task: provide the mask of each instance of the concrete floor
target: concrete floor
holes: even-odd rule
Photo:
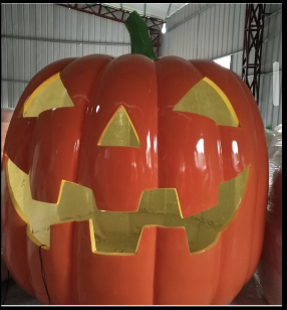
[[[1,304],[2,306],[8,282],[8,288],[5,300],[5,305],[42,305],[37,299],[26,292],[11,278],[1,283]],[[268,305],[266,301],[262,296],[262,292],[258,288],[254,276],[243,288],[241,292],[237,296],[229,305]]]
[[[41,305],[41,303],[33,296],[32,296],[25,291],[15,282],[13,278],[11,278],[3,282],[1,282],[1,307],[3,304],[6,290],[7,288],[7,292],[4,305]],[[7,283],[8,285],[8,290],[7,287]]]

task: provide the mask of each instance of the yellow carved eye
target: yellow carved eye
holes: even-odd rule
[[[119,146],[136,147],[140,147],[141,145],[139,141],[139,138],[133,124],[128,115],[124,107],[120,106],[105,128],[99,140],[98,145],[103,146]]]
[[[73,107],[74,105],[65,88],[60,78],[60,73],[57,73],[38,86],[25,103],[23,107],[22,113],[23,117],[38,117],[39,114],[44,111],[51,110],[55,108],[69,107]]]
[[[212,81],[206,77],[205,77],[194,86],[179,102],[173,109],[175,111],[189,112],[205,116],[215,121],[217,125],[222,125],[226,126],[239,127],[239,121],[235,112],[229,100],[222,90]]]

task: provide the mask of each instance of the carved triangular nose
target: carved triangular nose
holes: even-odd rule
[[[127,113],[127,112],[123,106],[120,106],[104,130],[99,140],[98,145],[105,146],[121,146],[136,147],[140,147],[141,145],[139,141],[139,138],[137,134],[133,124]]]
[[[141,199],[138,210],[140,212],[146,212],[156,214],[174,215],[178,217],[182,217],[179,200],[178,197],[177,190],[173,188],[159,188],[157,189],[147,190],[143,191]]]

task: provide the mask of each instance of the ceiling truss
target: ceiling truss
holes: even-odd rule
[[[73,4],[65,3],[59,4],[61,3],[55,3],[55,5],[61,6],[66,8],[71,9],[90,14],[104,18],[119,22],[124,23],[129,16],[131,12],[122,8],[114,8],[104,5],[100,3],[90,5],[86,3],[84,7],[79,7],[77,3]],[[165,25],[165,20],[160,19],[146,16],[142,16],[147,25],[154,49],[157,56],[159,56],[161,41],[161,30],[164,23]]]
[[[260,80],[261,70],[262,44],[263,42],[264,20],[265,15],[265,4],[246,4],[245,25],[244,40],[243,59],[242,78],[243,80],[251,91],[258,105],[259,101]],[[253,48],[255,52],[254,61],[250,57]],[[249,75],[253,74],[252,75],[252,79],[251,81]]]

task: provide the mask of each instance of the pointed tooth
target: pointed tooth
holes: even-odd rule
[[[147,190],[143,192],[139,206],[138,212],[142,212],[161,213],[168,215],[173,215],[181,217],[181,213],[180,206],[176,189],[170,188],[158,188],[160,189]]]

